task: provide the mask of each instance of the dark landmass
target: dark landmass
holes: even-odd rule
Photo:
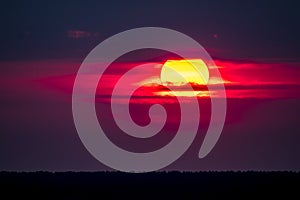
[[[15,197],[45,199],[146,199],[210,199],[230,197],[241,199],[255,198],[256,199],[275,197],[299,199],[300,195],[300,173],[292,172],[159,172],[135,174],[133,173],[111,172],[58,172],[54,173],[50,172],[0,172],[0,193],[11,198]]]

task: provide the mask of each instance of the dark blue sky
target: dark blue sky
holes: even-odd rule
[[[0,10],[0,17],[2,28],[0,35],[0,59],[30,59],[75,57],[81,59],[95,46],[101,41],[112,35],[128,29],[146,26],[156,26],[174,29],[182,32],[194,38],[206,48],[216,49],[215,56],[238,59],[274,58],[291,59],[298,59],[300,50],[300,28],[299,24],[300,16],[298,9],[300,4],[296,1],[220,1],[209,0],[209,1],[81,1],[36,1],[2,2]],[[67,37],[68,30],[79,30],[98,34],[97,37],[75,41]]]

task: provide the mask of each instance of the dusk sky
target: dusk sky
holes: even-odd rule
[[[300,170],[300,129],[299,124],[300,102],[300,22],[299,4],[295,1],[224,1],[139,1],[77,2],[70,1],[58,2],[25,1],[21,2],[2,3],[0,10],[2,28],[0,32],[0,108],[1,112],[0,145],[0,170],[19,171],[35,171],[39,170],[62,171],[94,171],[111,169],[97,161],[85,148],[77,134],[72,115],[72,91],[76,74],[82,62],[92,49],[105,39],[120,32],[139,27],[164,27],[184,33],[197,41],[209,52],[221,74],[227,97],[227,113],[224,128],[220,138],[213,150],[203,159],[198,159],[198,153],[207,128],[210,115],[210,98],[218,98],[218,82],[213,85],[214,91],[208,96],[206,86],[195,85],[201,92],[197,97],[201,111],[200,127],[194,142],[182,157],[162,170]],[[159,81],[162,65],[168,61],[181,60],[179,56],[165,51],[148,49],[131,52],[120,57],[113,63],[100,79],[95,98],[99,123],[108,131],[107,137],[113,142],[123,148],[135,152],[145,152],[162,147],[172,139],[178,128],[179,103]],[[135,74],[131,78],[132,84],[140,87],[131,98],[130,107],[133,120],[140,125],[146,125],[149,121],[147,111],[152,104],[157,103],[164,105],[168,114],[168,120],[162,132],[152,138],[144,139],[137,139],[124,134],[114,121],[110,108],[110,99],[114,86],[123,74],[135,66],[148,62],[157,62],[153,67]],[[122,104],[128,87],[124,84],[118,94],[118,103]],[[185,85],[176,86],[177,94],[185,90]],[[185,103],[189,103],[188,95]],[[191,117],[190,122],[195,123]]]

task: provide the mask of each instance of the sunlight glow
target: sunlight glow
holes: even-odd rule
[[[200,97],[208,97],[210,96],[210,92],[208,91],[162,91],[158,92],[155,92],[156,95],[163,96],[174,96],[191,97],[195,96]]]
[[[167,60],[164,64],[162,68],[160,77],[163,84],[164,85],[168,85],[177,86],[184,85],[188,83],[192,83],[202,85],[204,85],[208,83],[209,76],[209,72],[205,63],[200,59],[191,59],[189,60]]]
[[[136,85],[147,87],[153,89],[152,94],[159,96],[168,96],[197,97],[208,97],[211,95],[217,96],[216,91],[209,92],[205,89],[207,85],[215,85],[216,87],[220,84],[225,84],[232,83],[221,78],[213,77],[209,77],[209,72],[208,67],[212,70],[216,68],[211,66],[207,67],[205,63],[200,59],[176,60],[171,60],[169,59],[162,65],[160,73],[160,77],[156,75],[147,78],[140,82],[136,83]],[[171,90],[165,90],[160,86],[165,86]],[[194,89],[189,91],[190,86]]]

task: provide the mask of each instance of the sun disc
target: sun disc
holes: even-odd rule
[[[207,84],[209,76],[208,68],[207,67],[205,63],[200,59],[191,59],[187,60],[167,60],[164,64],[162,68],[160,76],[161,80],[161,82],[165,85],[177,86],[184,85],[189,83],[201,85]]]

